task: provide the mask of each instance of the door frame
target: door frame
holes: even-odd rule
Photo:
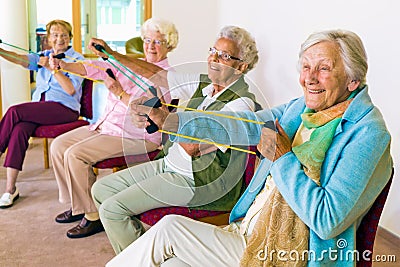
[[[75,51],[82,53],[82,46],[81,27],[82,23],[81,22],[81,0],[72,0],[72,17],[73,35],[74,37],[72,41],[72,45]],[[143,11],[144,21],[152,17],[152,0],[143,0],[144,9]]]

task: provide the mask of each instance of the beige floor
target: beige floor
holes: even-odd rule
[[[30,146],[24,165],[24,170],[20,174],[17,184],[20,191],[20,198],[11,209],[0,210],[0,267],[40,267],[55,266],[93,267],[104,266],[106,262],[112,258],[114,254],[112,249],[104,232],[86,238],[73,240],[66,237],[66,231],[78,223],[59,224],[54,221],[55,216],[69,207],[58,202],[58,190],[52,169],[45,170],[43,166],[42,151],[42,141],[36,138]],[[4,193],[5,183],[5,169],[0,167],[0,192]],[[0,161],[1,167],[4,159],[3,156]]]

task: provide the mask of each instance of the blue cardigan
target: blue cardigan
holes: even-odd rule
[[[344,114],[336,132],[321,169],[321,186],[317,186],[313,181],[304,174],[300,163],[292,152],[287,153],[274,162],[263,159],[250,184],[233,209],[230,215],[230,221],[234,221],[244,216],[258,193],[264,185],[265,177],[271,173],[277,187],[282,195],[293,210],[310,229],[308,266],[318,266],[322,265],[337,266],[355,266],[354,256],[357,252],[355,238],[358,225],[390,178],[393,164],[390,152],[390,135],[380,112],[372,103],[366,85],[352,102]],[[199,138],[211,138],[218,143],[242,145],[255,145],[259,143],[262,125],[235,120],[212,116],[212,120],[206,118],[211,116],[197,113],[186,112],[179,114],[179,126],[178,133]],[[301,123],[300,114],[304,111],[305,105],[304,98],[302,97],[270,110],[263,110],[256,113],[248,112],[231,113],[228,115],[260,121],[274,120],[276,117],[285,131],[292,140]],[[173,137],[172,140],[182,142],[193,142],[179,137]],[[359,251],[359,257],[363,257],[363,251]],[[371,257],[367,252],[366,256]]]
[[[80,111],[80,101],[82,93],[81,85],[83,81],[83,78],[67,72],[63,74],[68,77],[71,81],[76,92],[72,95],[68,94],[62,87],[52,73],[52,72],[45,68],[38,68],[37,64],[40,58],[38,54],[31,53],[27,55],[30,63],[27,69],[37,71],[36,82],[36,89],[33,94],[32,99],[33,102],[37,102],[40,101],[41,95],[44,91],[46,94],[46,101],[51,101],[58,102],[69,108],[78,112]],[[76,60],[82,60],[85,58],[71,47],[64,53],[67,58],[63,59],[64,61],[69,62],[73,62]],[[47,56],[54,52],[52,50],[46,50],[42,53]]]

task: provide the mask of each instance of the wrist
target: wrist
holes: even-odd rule
[[[55,69],[51,70],[51,73],[54,75],[61,70],[61,68],[59,64]]]
[[[163,125],[159,128],[161,128],[164,130],[170,131],[172,132],[176,132],[178,131],[179,123],[179,118],[177,113],[174,113],[164,112],[163,117]]]
[[[65,64],[66,63],[62,60],[60,60],[58,64],[57,70],[58,69],[59,70],[64,68]]]
[[[118,100],[122,100],[122,98],[125,93],[125,92],[123,89],[122,92],[120,94],[116,95],[116,97]]]

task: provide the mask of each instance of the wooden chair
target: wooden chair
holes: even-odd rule
[[[82,126],[89,124],[88,119],[92,119],[93,117],[92,93],[93,89],[93,81],[85,79],[82,85],[82,90],[80,114],[80,118],[75,121],[67,123],[54,125],[44,125],[37,127],[32,137],[43,138],[44,154],[44,168],[47,169],[49,168],[49,159],[48,138],[54,138],[69,131]]]
[[[391,177],[386,185],[377,198],[370,209],[367,213],[362,220],[360,225],[356,233],[356,248],[359,254],[359,261],[357,261],[357,267],[371,267],[372,265],[374,243],[378,226],[379,220],[385,204],[392,181],[393,180],[394,170],[392,170]],[[367,261],[363,256],[364,251],[369,251],[372,253],[367,256],[372,260]]]

